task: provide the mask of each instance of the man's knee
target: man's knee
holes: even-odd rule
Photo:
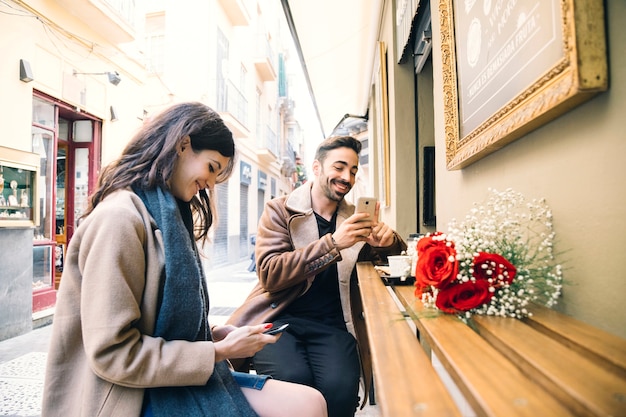
[[[324,394],[327,406],[329,416],[340,416],[342,417],[353,416],[357,409],[359,401],[358,394],[345,390],[343,391],[336,391],[332,393],[328,393]]]
[[[280,380],[292,382],[306,385],[310,386],[314,386],[314,382],[313,378],[309,369],[303,367],[291,366],[283,366],[277,370],[275,378]]]
[[[358,405],[358,398],[359,376],[349,373],[335,372],[333,376],[329,375],[322,381],[318,381],[316,386],[323,394],[328,405],[329,415],[334,416],[350,416],[354,414]]]
[[[334,392],[339,393],[344,392],[347,390],[353,392],[358,391],[359,377],[361,375],[350,372],[342,372],[339,371],[335,372],[330,372],[322,378],[318,378],[317,383],[324,392]]]

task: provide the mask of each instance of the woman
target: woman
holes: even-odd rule
[[[255,375],[232,373],[225,359],[248,357],[281,337],[263,334],[271,325],[210,327],[207,321],[209,309],[205,278],[200,264],[195,241],[205,240],[214,218],[213,187],[232,175],[236,148],[232,135],[217,113],[201,103],[184,103],[175,105],[147,122],[126,147],[119,159],[104,169],[84,219],[70,243],[57,301],[44,387],[43,416],[256,416],[326,416],[326,405],[320,393],[312,388]]]

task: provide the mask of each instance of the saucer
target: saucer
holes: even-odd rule
[[[403,277],[405,278],[398,276],[394,276],[380,275],[383,280],[384,284],[388,286],[391,285],[397,286],[408,285],[413,285],[415,282],[415,277],[407,276],[409,277]]]

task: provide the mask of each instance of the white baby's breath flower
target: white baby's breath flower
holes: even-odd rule
[[[448,262],[457,262],[459,270],[455,282],[461,283],[476,282],[473,260],[482,252],[501,255],[516,268],[516,274],[511,284],[506,284],[511,272],[501,263],[482,264],[477,269],[488,276],[491,300],[486,304],[465,312],[461,317],[466,320],[473,314],[481,314],[520,318],[533,315],[526,307],[533,301],[552,307],[561,295],[563,277],[561,264],[556,263],[554,252],[555,233],[553,229],[553,215],[544,198],[526,201],[523,195],[509,188],[503,191],[498,191],[490,188],[488,197],[483,203],[475,203],[460,223],[455,218],[450,222],[447,234],[438,235],[432,239],[444,241],[448,247],[454,246],[457,252],[456,257],[449,257]],[[438,289],[422,294],[422,299],[431,306],[435,305]],[[495,269],[500,273],[494,274]]]

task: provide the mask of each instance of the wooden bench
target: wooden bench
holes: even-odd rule
[[[413,286],[385,286],[379,274],[370,263],[358,263],[357,271],[372,354],[376,399],[384,416],[392,417],[413,416],[459,416],[463,414],[442,378],[433,366],[429,354],[431,350],[437,357],[476,415],[500,417],[519,416],[626,416],[626,341],[547,308],[533,306],[533,317],[522,320],[475,315],[471,328],[453,315],[440,314],[433,310],[424,308],[415,296]],[[416,326],[417,336],[408,324],[405,316]]]

